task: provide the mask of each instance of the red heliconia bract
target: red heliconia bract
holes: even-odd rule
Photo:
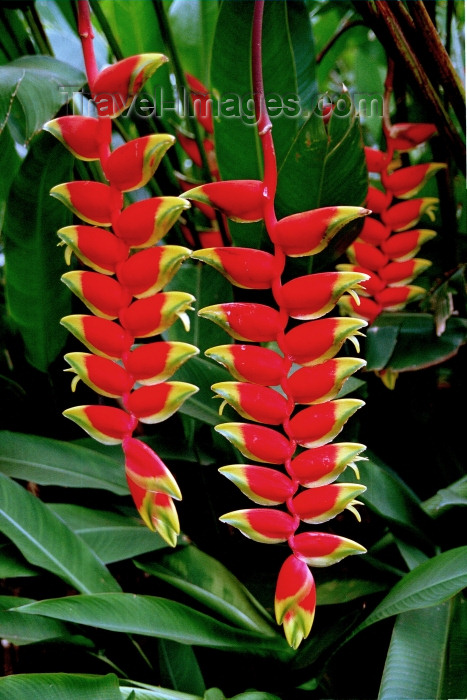
[[[195,385],[168,380],[183,363],[198,353],[198,349],[188,343],[159,341],[142,346],[135,345],[135,338],[158,335],[179,319],[188,327],[187,311],[193,300],[191,294],[161,291],[192,252],[181,246],[156,246],[190,205],[188,200],[177,197],[153,197],[126,204],[122,193],[144,187],[153,176],[166,151],[176,140],[171,134],[157,134],[140,137],[112,149],[112,122],[129,104],[143,84],[157,68],[168,60],[163,54],[142,54],[124,59],[96,73],[87,3],[79,1],[78,8],[80,23],[90,29],[81,33],[88,80],[98,117],[67,116],[53,120],[45,125],[76,157],[85,160],[98,160],[108,183],[88,181],[69,182],[55,186],[51,192],[87,225],[64,226],[58,233],[66,249],[65,257],[69,264],[72,252],[88,270],[78,269],[65,273],[61,279],[94,315],[77,314],[64,317],[61,322],[90,352],[72,352],[64,356],[74,374],[72,389],[79,379],[108,400],[118,400],[118,405],[84,405],[65,410],[64,414],[97,440],[106,444],[121,444],[125,457],[125,471],[130,493],[145,524],[171,546],[176,545],[180,527],[173,500],[182,498],[179,488],[169,469],[149,446],[133,436],[134,431],[146,423],[157,423],[171,416],[197,389]]]
[[[241,222],[248,222],[259,221],[262,217],[263,183],[257,180],[234,180],[208,183],[186,191],[184,197],[199,203],[218,209],[226,216],[234,221]]]

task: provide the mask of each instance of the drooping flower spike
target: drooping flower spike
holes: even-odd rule
[[[59,229],[58,234],[65,249],[65,259],[69,265],[74,254],[82,266],[63,274],[62,280],[87,308],[90,314],[73,314],[62,319],[62,323],[90,352],[69,352],[65,358],[73,375],[72,390],[80,379],[112,405],[83,405],[65,410],[64,414],[97,440],[105,444],[121,444],[125,457],[125,469],[130,493],[145,524],[160,535],[171,546],[175,546],[180,529],[174,501],[181,498],[180,489],[168,468],[149,446],[132,436],[138,425],[159,423],[172,415],[197,389],[195,385],[171,380],[172,375],[185,362],[198,353],[197,348],[186,343],[160,341],[138,344],[136,339],[157,336],[179,319],[187,328],[193,297],[188,293],[163,290],[192,251],[185,247],[159,244],[183,211],[190,206],[188,200],[175,197],[152,197],[125,206],[123,193],[144,187],[153,176],[167,150],[176,142],[171,134],[156,134],[135,139],[111,150],[112,123],[155,70],[167,60],[162,54],[145,54],[124,59],[95,75],[89,57],[93,45],[86,44],[88,81],[97,107],[97,118],[73,116],[57,118],[45,125],[78,159],[100,161],[106,182],[80,181],[64,183],[53,188],[51,194],[64,203],[83,223]],[[87,2],[79,2],[80,21],[89,21]]]
[[[382,123],[386,144],[386,151],[365,147],[365,156],[368,172],[377,178],[370,181],[366,203],[372,214],[366,219],[358,237],[347,250],[348,263],[337,264],[337,270],[366,273],[369,279],[361,284],[362,297],[358,305],[353,298],[345,297],[339,301],[340,312],[345,315],[359,316],[372,324],[382,311],[396,311],[404,309],[408,303],[421,299],[426,293],[425,288],[411,283],[431,265],[431,261],[415,258],[421,246],[437,234],[433,230],[415,228],[424,216],[434,222],[438,199],[434,197],[416,197],[431,177],[446,167],[445,163],[423,163],[412,165],[403,165],[400,154],[407,153],[429,140],[436,132],[436,125],[425,123],[402,123],[390,124],[387,119]],[[392,65],[389,65],[386,92],[392,89]],[[381,377],[387,386],[394,386],[394,374],[388,383],[384,371]]]
[[[263,219],[274,252],[219,246],[195,251],[192,257],[213,267],[236,287],[251,291],[251,300],[212,304],[201,309],[199,315],[219,325],[234,342],[208,349],[205,354],[228,369],[234,380],[213,383],[214,395],[221,400],[220,413],[227,403],[239,414],[241,422],[221,423],[215,427],[245,458],[248,463],[223,466],[218,470],[257,506],[225,513],[220,519],[254,541],[266,544],[286,543],[290,551],[279,572],[275,600],[276,620],[283,625],[287,641],[294,649],[309,635],[315,614],[316,588],[310,566],[327,566],[349,555],[362,553],[366,549],[353,541],[321,531],[327,522],[346,509],[358,517],[359,496],[365,489],[364,485],[334,482],[349,466],[358,478],[357,464],[365,445],[350,442],[332,443],[353,414],[364,405],[362,401],[337,395],[348,377],[365,365],[365,361],[337,355],[348,339],[358,348],[358,338],[367,321],[329,315],[341,300],[351,298],[356,304],[370,275],[365,271],[349,270],[306,275],[283,282],[287,258],[308,256],[320,253],[344,226],[371,213],[364,207],[331,206],[295,214],[277,220],[274,209],[277,172],[270,123],[258,123],[264,158],[264,180],[218,181],[184,191],[183,197],[213,208],[231,220],[246,224]],[[257,35],[263,3],[256,3],[252,46],[262,45]],[[254,300],[256,290],[269,290],[274,303],[268,304]],[[255,85],[255,94],[262,95],[262,83]],[[305,534],[323,539],[302,540]],[[318,525],[319,531],[309,529]]]

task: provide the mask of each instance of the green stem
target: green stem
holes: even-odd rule
[[[43,27],[41,21],[34,4],[26,6],[23,12],[26,20],[36,43],[41,53],[45,55],[54,56],[54,53]]]
[[[117,40],[114,35],[110,25],[103,12],[99,2],[96,0],[89,0],[91,8],[99,23],[113,54],[117,60],[122,60],[124,57]]]
[[[336,31],[327,43],[316,56],[316,64],[319,65],[323,58],[336,43],[343,34],[349,30],[357,26],[361,26],[364,24],[362,20],[344,18],[340,25]]]

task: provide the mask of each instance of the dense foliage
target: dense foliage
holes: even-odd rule
[[[201,251],[221,245],[272,252],[261,215],[240,220],[203,202],[203,184],[223,180],[263,180],[263,149],[254,111],[251,36],[255,3],[248,0],[90,0],[93,46],[99,70],[126,57],[157,52],[169,57],[113,122],[112,149],[154,133],[170,135],[171,145],[141,189],[123,189],[127,206],[159,195],[174,198],[197,188],[164,235],[163,243],[199,251],[185,258],[163,292],[180,291],[195,302],[160,337],[171,344],[186,343],[200,351],[174,373],[175,382],[199,388],[162,423],[141,422],[135,434],[162,458],[178,482],[183,498],[177,505],[181,528],[175,546],[143,525],[130,495],[121,447],[99,444],[62,414],[72,405],[97,403],[94,391],[82,381],[71,389],[65,356],[84,350],[60,320],[83,312],[83,303],[60,278],[82,267],[75,254],[66,258],[56,232],[79,222],[49,191],[63,183],[83,180],[105,182],[104,160],[78,160],[50,133],[53,120],[66,115],[94,115],[73,0],[18,0],[0,5],[0,161],[1,291],[0,322],[0,633],[3,662],[0,699],[183,698],[387,698],[465,698],[467,547],[464,522],[467,488],[463,440],[467,325],[465,176],[464,5],[456,0],[399,2],[311,0],[269,1],[264,6],[262,71],[277,160],[276,212],[279,219],[322,207],[369,207],[369,192],[387,194],[391,170],[377,173],[368,164],[368,150],[388,151],[388,124],[433,124],[428,137],[400,150],[396,167],[439,165],[408,199],[425,198],[430,205],[413,226],[434,232],[423,238],[416,284],[419,292],[371,317],[359,344],[363,367],[345,382],[338,397],[350,396],[366,404],[343,428],[339,440],[368,446],[357,466],[365,492],[359,495],[361,523],[345,510],[330,522],[329,532],[360,542],[368,553],[314,571],[318,604],[311,634],[294,651],[274,619],[274,594],[278,572],[288,553],[286,546],[258,544],[218,518],[231,509],[248,508],[250,502],[217,470],[224,465],[245,463],[243,455],[213,428],[239,418],[228,404],[220,417],[211,388],[233,378],[204,351],[230,343],[223,328],[197,312],[215,305],[252,300],[251,291],[231,284]],[[288,257],[288,279],[355,265],[355,242],[362,230],[362,221],[342,227],[326,248],[312,257]],[[193,96],[205,97],[205,89],[213,98],[213,122],[193,113]],[[254,289],[254,300],[268,305],[269,291]],[[388,199],[374,217],[385,222]]]

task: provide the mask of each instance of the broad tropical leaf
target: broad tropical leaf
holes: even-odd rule
[[[113,631],[174,640],[184,644],[192,644],[234,651],[251,652],[262,654],[278,653],[286,658],[290,652],[281,636],[267,636],[239,629],[218,621],[213,618],[174,601],[145,595],[137,595],[122,593],[103,593],[105,594],[72,596],[64,598],[46,600],[19,607],[17,611],[30,614],[37,614],[61,620]]]
[[[424,368],[444,362],[456,354],[461,346],[467,342],[467,318],[452,317],[447,320],[445,330],[440,336],[436,335],[435,319],[429,314],[401,312],[381,314],[370,326],[367,331],[366,352],[367,370],[390,369],[401,372]]]
[[[453,600],[433,607],[401,613],[396,620],[384,669],[378,699],[383,700],[394,698],[439,698],[445,669],[448,634]],[[423,630],[429,631],[429,634],[422,634]]]
[[[62,250],[57,247],[57,229],[66,224],[69,217],[60,203],[53,199],[49,193],[52,186],[69,179],[71,172],[71,157],[58,142],[52,142],[50,135],[44,133],[36,137],[12,184],[4,224],[4,238],[6,266],[6,289],[7,311],[14,328],[19,330],[25,344],[28,361],[37,369],[46,372],[49,365],[57,356],[64,344],[67,332],[60,324],[60,318],[71,312],[71,294],[59,278],[66,268]]]
[[[7,476],[44,485],[50,485],[79,488],[104,489],[119,495],[125,495],[129,493],[124,474],[123,463],[118,462],[110,455],[80,445],[39,436],[0,431],[0,471]],[[119,447],[119,457],[122,452]]]
[[[423,503],[424,510],[432,517],[437,517],[449,509],[455,506],[467,506],[467,476],[465,476],[447,487],[439,490],[435,495]]]
[[[175,586],[215,612],[220,614],[231,623],[246,629],[262,633],[267,636],[274,635],[275,631],[272,621],[266,612],[244,587],[236,577],[232,574],[218,561],[192,545],[169,554],[161,559],[159,563],[136,563],[140,568]]]
[[[0,475],[0,529],[18,548],[28,561],[60,577],[75,589],[87,593],[119,590],[120,586],[90,548],[65,525],[61,519],[54,515],[48,507],[18,484],[4,475]]]
[[[102,562],[106,564],[131,558],[150,551],[158,550],[167,546],[161,538],[142,524],[140,520],[116,513],[93,509],[77,505],[62,503],[64,504],[50,504],[49,508],[77,535],[83,540]]]
[[[389,593],[364,622],[359,625],[354,634],[368,627],[378,621],[397,614],[409,611],[421,609],[440,604],[454,596],[467,586],[467,545],[446,551],[424,562],[404,576],[392,589]]]
[[[24,698],[33,698],[37,700],[80,700],[121,700],[122,696],[117,677],[113,674],[102,676],[79,674],[54,673],[24,674],[6,676],[0,679],[0,700],[24,700]]]
[[[20,57],[3,66],[0,77],[0,132],[7,123],[16,141],[25,144],[29,143],[33,136],[40,131],[44,123],[53,117],[61,107],[72,98],[72,92],[80,89],[86,80],[84,74],[74,66],[48,56],[30,56]]]

